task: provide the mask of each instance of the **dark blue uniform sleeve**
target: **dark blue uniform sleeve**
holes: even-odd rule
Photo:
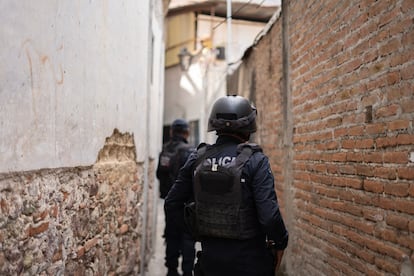
[[[274,179],[268,159],[263,153],[257,153],[252,156],[247,164],[247,171],[254,172],[251,176],[251,183],[253,196],[255,203],[259,222],[268,239],[275,242],[275,248],[278,250],[282,250],[287,247],[288,239],[288,233],[281,215],[274,186]]]
[[[157,179],[160,179],[161,178],[160,165],[161,161],[160,163],[161,152],[158,156],[158,162],[156,171],[156,175]]]
[[[193,151],[189,156],[187,160],[183,166],[180,170],[177,178],[174,184],[170,190],[165,200],[164,208],[166,213],[167,218],[174,219],[174,216],[183,216],[182,210],[184,204],[189,201],[193,198],[192,173],[192,169],[193,165],[197,158],[197,151]]]

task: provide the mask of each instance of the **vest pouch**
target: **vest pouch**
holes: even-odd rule
[[[203,165],[198,171],[196,175],[196,203],[197,223],[200,235],[205,236],[228,238],[234,239],[239,237],[239,227],[240,191],[239,178],[231,168],[219,166],[213,169],[211,165]]]
[[[206,193],[212,195],[220,195],[220,197],[225,196],[225,194],[231,193],[233,188],[234,182],[233,180],[234,176],[227,171],[220,167],[215,171],[210,171],[205,170],[200,172],[197,177],[199,177],[201,193]]]
[[[197,149],[199,155],[195,163],[195,169],[193,178],[194,182],[194,197],[196,204],[195,209],[198,234],[202,237],[210,237],[234,239],[248,239],[260,233],[260,226],[255,214],[255,209],[245,205],[242,201],[242,172],[245,164],[254,152],[262,150],[252,144],[239,144],[236,158],[232,159],[230,163],[223,164],[219,164],[212,162],[212,157],[220,151],[226,145],[222,145],[212,148],[205,146]]]

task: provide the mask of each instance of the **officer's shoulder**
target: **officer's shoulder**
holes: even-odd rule
[[[204,142],[203,142],[199,144],[196,149],[198,150],[204,148],[208,146],[210,144],[208,144]]]
[[[238,154],[239,154],[245,149],[250,149],[251,151],[249,161],[247,162],[247,166],[250,167],[255,167],[259,165],[260,164],[265,164],[269,162],[268,157],[264,154],[263,150],[260,145],[253,143],[244,143],[238,145]]]
[[[188,151],[192,151],[194,150],[194,146],[188,143],[184,142],[181,144],[181,149]]]
[[[211,145],[203,142],[201,143],[196,147],[195,151],[193,151],[193,155],[199,156],[203,155],[206,151]]]
[[[263,152],[262,148],[258,144],[254,143],[240,143],[242,144],[238,144],[237,148],[237,152],[239,153],[246,149],[250,149],[252,151],[252,155],[253,154],[257,152]]]

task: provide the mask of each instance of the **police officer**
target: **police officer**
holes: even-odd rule
[[[215,145],[199,146],[198,150],[190,155],[168,195],[165,201],[165,209],[168,215],[179,214],[178,210],[182,204],[192,198],[195,199],[196,220],[199,225],[197,230],[201,243],[202,250],[200,259],[196,265],[200,262],[200,275],[211,276],[266,276],[274,275],[280,265],[284,250],[287,246],[288,240],[288,234],[280,212],[274,187],[274,180],[270,167],[268,159],[257,145],[246,146],[251,133],[256,132],[256,110],[247,99],[240,96],[227,96],[218,99],[214,104],[209,118],[208,131],[215,131],[218,136]],[[226,167],[237,162],[241,150],[246,147],[252,150],[242,162],[241,175],[231,177],[226,180]],[[203,171],[200,164],[210,165],[211,171]],[[221,170],[225,173],[219,174],[213,173]]]
[[[179,169],[183,166],[187,158],[193,149],[188,143],[187,139],[189,135],[189,126],[186,120],[181,119],[177,119],[172,123],[171,130],[171,137],[169,141],[163,145],[163,149],[160,154],[156,174],[160,182],[160,197],[165,198],[174,182],[178,174]],[[168,270],[167,276],[175,276],[179,275],[177,270],[179,257],[182,256],[182,262],[181,266],[184,276],[192,276],[195,256],[195,242],[187,230],[184,225],[183,213],[184,203],[177,210],[182,216],[170,216],[170,220],[166,213],[165,220],[165,226],[164,235],[166,243],[165,265]]]

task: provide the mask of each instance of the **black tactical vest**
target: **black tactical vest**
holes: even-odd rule
[[[197,230],[199,236],[215,237],[235,239],[247,239],[256,236],[259,232],[257,220],[254,208],[251,206],[245,206],[242,201],[241,187],[246,180],[242,175],[242,171],[245,164],[253,153],[262,149],[257,145],[244,143],[238,145],[237,153],[237,157],[226,164],[219,164],[209,162],[208,158],[220,150],[216,148],[207,146],[198,149],[199,156],[196,162],[196,167],[194,175],[194,184],[195,206]]]
[[[164,145],[162,150],[159,156],[159,161],[157,171],[157,175],[159,176],[160,186],[160,197],[165,198],[172,186],[178,174],[181,165],[181,160],[184,153],[189,151],[192,147],[188,144],[182,141],[170,141]]]

